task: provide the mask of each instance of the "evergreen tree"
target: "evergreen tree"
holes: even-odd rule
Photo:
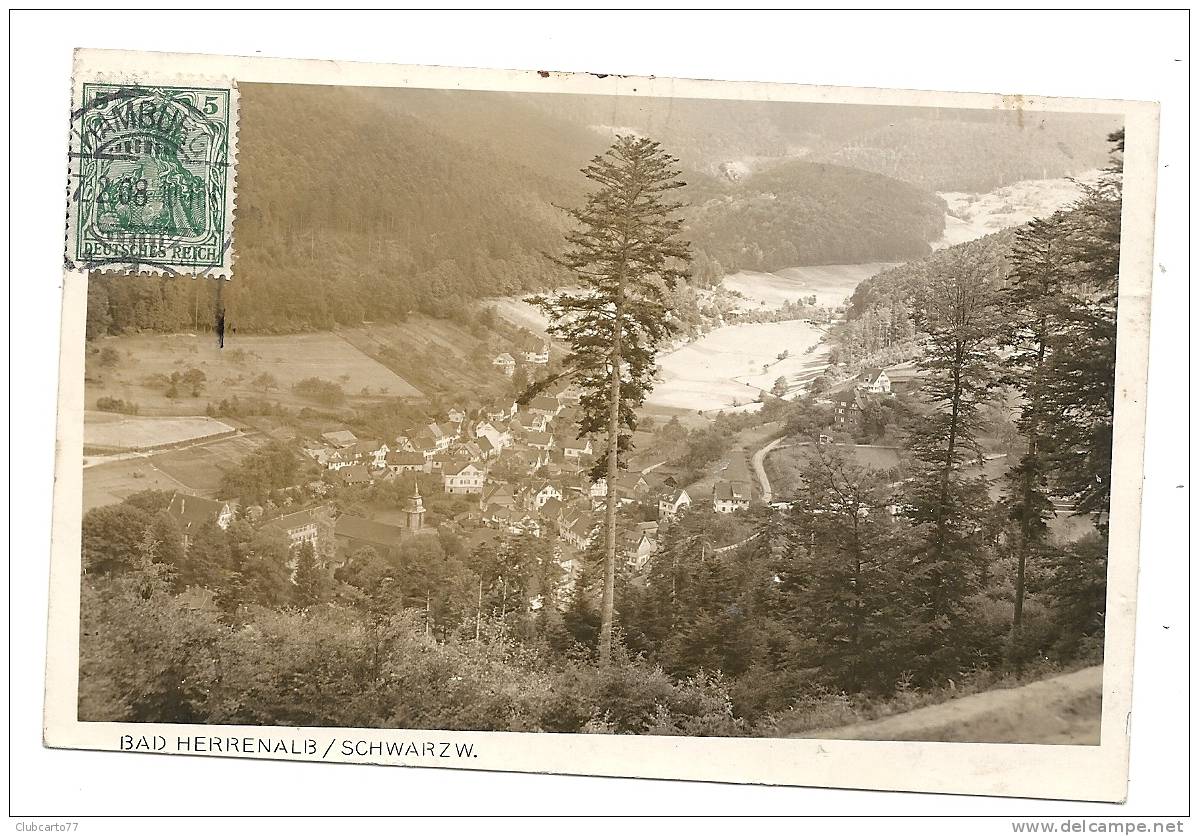
[[[1075,501],[1077,513],[1105,514],[1110,503],[1112,439],[1115,396],[1116,328],[1122,197],[1122,176],[1119,152],[1124,139],[1122,131],[1111,136],[1117,156],[1097,185],[1084,187],[1084,196],[1069,214],[1069,234],[1064,237],[1063,261],[1068,267],[1061,292],[1063,299],[1046,372],[1045,399],[1047,411],[1053,416],[1049,434],[1053,446],[1054,488]]]
[[[569,212],[578,226],[566,236],[568,250],[554,262],[568,270],[583,290],[531,298],[552,321],[550,332],[571,346],[565,369],[582,389],[580,435],[607,432],[606,454],[592,475],[605,474],[610,489],[605,528],[606,550],[598,652],[602,664],[610,660],[614,614],[617,529],[613,489],[637,421],[636,412],[652,387],[657,347],[676,330],[668,303],[668,294],[685,274],[689,258],[688,245],[677,238],[683,222],[674,215],[682,205],[668,200],[670,192],[682,187],[676,161],[651,139],[620,135],[605,154],[595,157],[582,173],[595,185],[584,206]]]
[[[88,574],[103,574],[125,571],[136,565],[143,552],[142,545],[151,516],[143,509],[124,503],[94,508],[84,513],[82,521],[82,558],[84,572]]]
[[[1055,649],[1061,658],[1072,659],[1079,655],[1081,643],[1088,638],[1098,643],[1097,649],[1101,654],[1105,623],[1107,567],[1107,539],[1093,533],[1076,541],[1056,555],[1052,561],[1047,586],[1055,613],[1058,636]]]
[[[327,577],[317,560],[313,544],[306,540],[300,546],[293,550],[295,564],[294,581],[295,585],[294,600],[301,607],[308,607],[322,602],[326,598],[328,590]]]
[[[245,520],[235,520],[228,530],[231,579],[218,601],[227,612],[236,612],[240,607],[253,606],[279,607],[289,602],[293,591],[288,564],[288,549],[282,536],[254,530]]]
[[[1058,289],[1060,283],[1063,218],[1061,212],[1047,219],[1036,219],[1016,233],[1010,260],[1012,269],[1001,298],[1011,326],[1004,340],[1009,353],[1005,362],[1008,381],[1022,397],[1015,426],[1025,439],[1025,451],[1017,463],[1007,471],[1004,505],[1014,524],[1016,571],[1012,625],[1011,648],[1017,647],[1022,627],[1027,568],[1030,557],[1044,547],[1048,520],[1055,512],[1048,492],[1049,454],[1045,437],[1053,417],[1047,412],[1045,371],[1048,351],[1058,325],[1061,302]]]
[[[909,635],[917,672],[929,677],[954,669],[960,660],[969,621],[968,598],[977,591],[986,558],[984,520],[991,507],[984,476],[968,477],[964,467],[982,460],[977,438],[981,406],[997,383],[996,339],[1000,323],[996,295],[999,277],[997,266],[972,259],[966,252],[950,253],[918,297],[914,315],[924,343],[919,367],[925,374],[921,387],[927,409],[912,422],[908,439],[913,458],[913,476],[905,492],[905,514],[912,523],[911,546],[915,622]]]
[[[793,509],[798,534],[807,552],[788,583],[799,633],[807,640],[824,675],[836,686],[855,693],[866,688],[888,691],[900,671],[895,638],[907,632],[905,576],[900,559],[895,527],[888,510],[889,490],[876,473],[853,464],[833,445],[812,445],[802,480],[803,489]]]
[[[575,643],[587,648],[595,648],[600,626],[600,618],[594,603],[594,568],[584,554],[578,561],[578,568],[568,596],[563,616],[564,626]]]

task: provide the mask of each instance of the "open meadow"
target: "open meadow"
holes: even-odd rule
[[[135,334],[103,337],[96,341],[97,353],[89,357],[88,377],[85,389],[87,405],[93,408],[100,397],[114,398],[136,404],[141,415],[203,415],[208,403],[235,396],[242,398],[268,398],[296,408],[315,404],[291,391],[294,383],[314,376],[338,384],[349,398],[380,396],[419,397],[421,393],[407,381],[333,332],[278,336],[227,334],[224,348],[219,347],[213,334]],[[171,374],[184,374],[195,367],[206,375],[199,390],[184,384],[177,385],[173,397],[168,396]]]
[[[809,457],[814,450],[811,442],[796,442],[793,438],[768,452],[765,458],[764,466],[771,483],[774,498],[780,500],[794,499],[800,487],[802,475],[807,466]],[[889,446],[841,444],[834,446],[853,464],[863,468],[884,472],[898,471],[902,467],[899,448]]]
[[[171,491],[179,490],[195,495],[216,498],[221,479],[225,472],[238,464],[244,456],[268,440],[265,435],[254,433],[237,435],[212,441],[201,441],[154,453],[130,453],[108,456],[85,456],[83,475],[83,507],[85,511],[91,508],[119,502],[130,495],[148,489]]]
[[[707,472],[699,479],[685,486],[693,502],[710,503],[713,487],[717,481],[734,481],[741,482],[751,489],[754,498],[761,498],[761,487],[752,467],[751,459],[754,453],[782,433],[782,426],[777,422],[769,422],[761,425],[747,428],[737,433],[727,453],[707,468]]]
[[[515,325],[539,333],[545,332],[550,324],[549,320],[543,312],[526,301],[524,297],[495,297],[484,300],[484,307],[494,308],[497,314]],[[560,288],[560,290],[567,290],[570,288]]]
[[[1079,186],[1070,178],[1020,181],[987,193],[943,192],[938,194],[948,205],[944,235],[932,247],[939,249],[970,241],[1006,228],[1023,225],[1035,217],[1045,217],[1077,200],[1081,194]],[[1095,182],[1099,172],[1090,172],[1076,179],[1082,182]]]
[[[493,356],[484,342],[468,329],[452,321],[415,314],[399,324],[375,324],[337,331],[338,335],[363,354],[394,370],[413,386],[427,394],[469,392],[479,393],[488,387],[503,386],[503,377],[490,363]]]
[[[654,388],[648,401],[654,405],[694,410],[715,411],[745,404],[757,399],[762,389],[768,390],[777,377],[813,370],[809,364],[819,358],[804,353],[809,347],[818,345],[822,332],[815,326],[796,320],[792,321],[732,325],[717,329],[660,357],[661,380]],[[788,363],[780,363],[778,354],[788,352]]]
[[[888,262],[869,262],[871,263],[810,266],[789,268],[772,273],[743,271],[723,277],[723,285],[727,288],[739,292],[755,303],[752,307],[777,308],[788,302],[815,295],[818,305],[832,307],[842,304],[861,282],[894,265]]]
[[[106,450],[146,450],[236,432],[233,426],[206,416],[175,416],[165,417],[124,415],[112,413],[87,410],[84,419],[84,449],[102,448]]]

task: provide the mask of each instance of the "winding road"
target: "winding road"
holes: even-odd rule
[[[759,483],[763,504],[769,504],[772,500],[773,496],[768,476],[764,467],[764,460],[766,455],[781,444],[785,439],[785,435],[773,440],[755,452],[752,457],[751,462]]]

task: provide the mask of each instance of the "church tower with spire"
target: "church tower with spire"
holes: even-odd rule
[[[414,481],[414,491],[403,510],[406,516],[406,526],[409,531],[413,532],[417,532],[422,529],[424,512],[423,502],[419,490],[419,483]]]

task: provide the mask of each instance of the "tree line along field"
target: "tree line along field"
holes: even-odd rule
[[[139,415],[204,415],[208,404],[230,397],[268,399],[297,409],[315,404],[292,390],[297,381],[317,377],[339,385],[347,398],[420,397],[421,392],[393,371],[367,355],[336,333],[308,333],[284,336],[228,335],[223,349],[212,334],[134,334],[104,337],[95,341],[96,352],[89,356],[85,387],[86,406],[93,409],[100,398],[111,398],[135,405]],[[185,373],[192,368],[204,372],[203,384],[195,388],[185,383],[170,391],[171,375]]]

